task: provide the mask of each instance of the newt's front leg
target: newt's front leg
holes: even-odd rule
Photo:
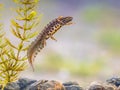
[[[74,23],[72,22],[68,22],[70,23],[66,23],[65,25],[70,25]]]

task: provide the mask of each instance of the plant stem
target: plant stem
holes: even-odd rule
[[[23,32],[23,36],[22,34],[23,38],[25,38],[26,30],[25,30],[27,27],[27,20],[25,21],[23,27],[24,25]],[[24,13],[26,19],[27,17],[27,7],[25,3],[24,8],[25,6],[25,12]],[[19,60],[19,56],[21,51],[20,48],[17,53],[17,60]],[[25,39],[21,39],[20,44],[22,44],[23,46],[24,40]]]

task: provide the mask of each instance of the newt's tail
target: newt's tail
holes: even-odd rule
[[[43,49],[45,45],[45,41],[43,40],[39,41],[41,40],[35,40],[30,46],[28,49],[27,54],[28,60],[34,72],[34,69],[33,62],[38,52],[39,52]]]

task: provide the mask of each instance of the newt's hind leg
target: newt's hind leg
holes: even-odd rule
[[[49,37],[53,40],[57,41],[53,36]]]
[[[46,40],[44,40],[44,44],[46,47],[47,43],[46,45]]]

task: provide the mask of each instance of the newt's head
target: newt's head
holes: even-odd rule
[[[71,22],[73,19],[74,18],[69,16],[65,17],[61,16],[56,19],[63,25],[67,25],[71,24]]]

